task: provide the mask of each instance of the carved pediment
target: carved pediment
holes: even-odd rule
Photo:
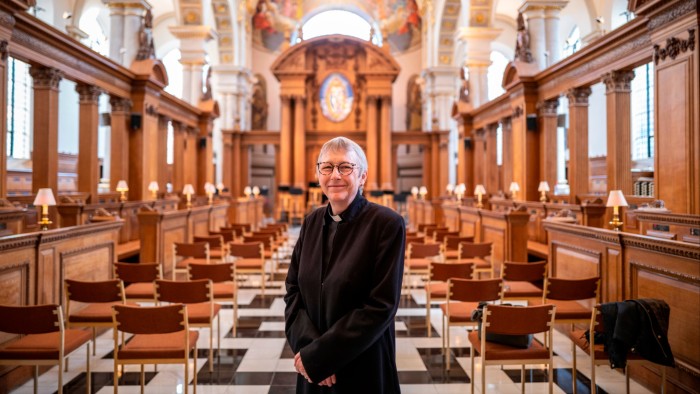
[[[135,60],[131,65],[130,70],[136,74],[142,76],[148,76],[148,80],[162,86],[167,86],[169,82],[166,69],[160,60],[156,59],[146,59],[142,60]]]
[[[528,63],[520,61],[510,61],[507,65],[504,71],[502,82],[502,86],[506,91],[511,86],[518,83],[525,77],[532,77],[539,71],[538,66],[534,63]]]

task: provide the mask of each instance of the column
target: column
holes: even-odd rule
[[[181,55],[180,62],[183,66],[183,85],[182,99],[192,105],[196,105],[201,99],[203,92],[203,78],[202,74],[203,66],[206,62],[207,51],[206,46],[207,42],[213,38],[212,27],[201,25],[187,25],[185,26],[171,26],[169,29],[172,34],[180,40],[180,47]]]
[[[78,84],[75,89],[79,94],[79,140],[78,165],[78,191],[90,193],[89,201],[92,203],[97,203],[97,198],[99,178],[98,145],[99,111],[99,97],[103,93],[102,89],[92,85]]]
[[[366,99],[367,111],[367,133],[366,142],[367,144],[366,151],[368,166],[367,187],[364,189],[370,191],[379,189],[378,166],[378,120],[377,115],[378,111],[377,104],[377,96],[368,95]]]
[[[486,159],[486,142],[485,129],[476,130],[473,140],[474,142],[474,147],[473,151],[474,155],[474,186],[485,183],[486,165],[485,167]],[[466,190],[466,196],[473,195],[473,188],[470,190]]]
[[[192,184],[196,189],[197,181],[197,130],[187,126],[185,136],[186,143],[185,146],[185,158],[184,179],[185,183]]]
[[[543,7],[538,2],[532,1],[525,1],[518,11],[523,13],[527,20],[527,24],[529,35],[530,47],[531,53],[535,62],[541,70],[547,67],[547,62],[545,57],[546,45],[546,32]]]
[[[58,194],[58,125],[59,83],[63,75],[61,71],[51,68],[39,66],[32,66],[29,71],[33,79],[34,99],[33,132],[32,167],[32,192],[37,192],[39,188],[51,188],[57,196]]]
[[[7,119],[7,86],[8,76],[7,72],[8,44],[10,38],[12,34],[11,30],[1,27],[0,28],[0,43],[0,119]],[[7,180],[7,121],[0,121],[0,179]],[[4,181],[0,183],[0,198],[7,197],[7,182]],[[0,11],[0,18],[5,18],[6,14]]]
[[[470,131],[469,134],[471,136],[465,138],[462,142],[464,149],[463,163],[460,161],[460,167],[464,173],[464,177],[459,182],[465,184],[466,190],[465,194],[473,192],[476,183],[475,176],[475,140]]]
[[[557,158],[558,152],[557,148],[558,104],[558,99],[551,99],[538,103],[537,108],[538,108],[541,125],[540,144],[542,153],[540,156],[540,166],[541,170],[540,179],[545,181],[549,184],[552,191],[558,180],[557,173]]]
[[[382,152],[380,160],[381,188],[383,190],[393,190],[393,181],[391,178],[391,173],[393,157],[392,156],[393,149],[392,149],[391,126],[391,96],[383,96],[380,101],[381,103],[381,113],[380,117],[381,121],[380,126],[380,148]]]
[[[501,187],[504,192],[508,192],[510,185],[513,180],[513,149],[512,126],[511,117],[501,119],[502,133],[502,172]]]
[[[213,157],[213,140],[212,135],[215,116],[212,112],[207,111],[202,113],[199,118],[199,127],[197,139],[197,146],[198,150],[197,155],[197,172],[198,185],[195,187],[199,194],[205,195],[204,184],[207,182],[215,183],[215,179]]]
[[[167,143],[168,125],[171,121],[167,116],[159,116],[157,137],[158,141],[157,152],[157,167],[154,169],[156,173],[152,175],[151,178],[147,179],[148,183],[152,181],[158,182],[160,188],[164,189],[168,179],[168,174],[167,153],[168,147]],[[177,160],[177,156],[173,156],[174,160],[173,166]]]
[[[569,1],[561,1],[562,5],[551,5],[544,8],[544,20],[546,40],[545,49],[548,53],[547,62],[547,66],[551,65],[559,61],[562,55],[562,45],[560,41],[559,24],[560,20],[559,16],[561,11]]]
[[[178,122],[173,122],[173,172],[172,179],[173,191],[178,192],[183,190],[185,182],[185,174],[184,170],[185,164],[185,131],[183,125]],[[231,186],[227,182],[226,186]]]
[[[289,165],[294,167],[294,186],[303,190],[307,190],[306,177],[306,172],[308,171],[306,163],[306,150],[305,127],[304,114],[305,116],[305,97],[301,96],[296,96],[293,98],[294,102],[294,140],[293,144],[294,148],[294,159],[292,164],[290,161]]]
[[[569,106],[570,126],[568,134],[569,156],[569,169],[568,169],[570,189],[570,195],[569,202],[573,204],[577,204],[577,196],[588,193],[589,189],[589,181],[588,168],[589,164],[588,151],[588,98],[591,93],[590,87],[572,88],[567,93],[567,97],[569,101]]]
[[[102,3],[107,5],[110,10],[110,30],[109,34],[110,50],[109,57],[116,62],[123,66],[128,68],[135,59],[139,49],[139,33],[142,23],[143,16],[145,11],[152,8],[146,0],[129,0],[128,2],[123,0],[102,0]]]
[[[485,174],[484,185],[487,193],[492,194],[496,193],[499,189],[498,179],[499,171],[497,163],[497,130],[498,124],[489,124],[486,128],[486,132],[485,139],[486,137],[485,165]]]
[[[292,159],[291,155],[292,151],[291,108],[291,97],[287,96],[282,96],[281,99],[282,109],[281,113],[280,134],[280,160],[282,164],[280,179],[280,185],[287,186],[292,186],[292,180],[291,173]]]
[[[464,27],[459,30],[458,39],[465,42],[467,46],[465,59],[464,63],[468,70],[468,78],[470,90],[469,98],[475,108],[488,101],[488,80],[487,78],[488,68],[491,63],[490,56],[492,50],[491,45],[494,40],[500,35],[501,29],[481,27]]]
[[[111,112],[110,135],[110,190],[115,190],[119,180],[126,180],[128,184],[129,166],[129,129],[131,125],[131,116],[132,100],[113,96],[110,98]]]
[[[607,158],[606,162],[607,168],[607,190],[622,190],[625,195],[634,195],[631,165],[631,82],[634,77],[634,71],[613,71],[604,75],[603,80],[606,86]]]

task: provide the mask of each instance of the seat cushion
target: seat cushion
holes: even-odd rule
[[[184,258],[176,263],[176,269],[187,269],[187,268],[190,263],[194,263],[205,264],[208,262],[205,258]]]
[[[69,323],[107,323],[111,324],[113,320],[112,317],[112,306],[117,305],[122,305],[122,302],[113,302],[109,303],[99,303],[87,304],[87,306],[79,311],[71,313],[68,319]]]
[[[231,283],[214,283],[213,288],[214,298],[217,299],[222,298],[227,299],[231,299],[234,297],[236,290],[236,285]]]
[[[478,307],[478,302],[451,302],[449,303],[441,304],[440,307],[444,315],[447,315],[449,311],[449,322],[472,323],[476,326],[476,322],[471,322],[471,317],[472,311]]]
[[[590,307],[585,306],[576,301],[563,301],[547,299],[546,303],[552,304],[556,305],[556,311],[555,320],[558,322],[569,320],[573,320],[590,321],[592,312]]]
[[[430,259],[418,258],[410,259],[405,259],[404,265],[412,270],[427,270],[431,262],[431,260]]]
[[[11,360],[58,360],[60,343],[60,336],[59,332],[51,332],[53,333],[35,334],[28,335],[9,343],[0,350],[0,359]],[[64,355],[68,355],[92,339],[90,331],[75,329],[68,329],[64,331]]]
[[[213,314],[210,315],[210,304],[205,302],[206,303],[201,303],[187,304],[188,320],[190,324],[198,324],[200,325],[205,324],[210,324],[213,320],[213,319],[219,312],[222,306],[214,302],[213,309]]]
[[[264,260],[262,259],[244,258],[240,258],[235,261],[236,269],[261,269],[264,265]]]
[[[487,361],[500,360],[517,360],[521,359],[534,360],[549,360],[549,350],[536,340],[532,340],[529,348],[525,349],[517,348],[497,343],[487,341],[485,344],[485,358]],[[478,336],[478,332],[474,330],[468,333],[468,338],[471,345],[477,353],[481,354],[481,341]]]
[[[433,282],[425,285],[425,291],[429,294],[432,299],[446,299],[447,295],[447,287],[448,289],[447,283],[443,282]]]
[[[184,345],[184,332],[180,332],[161,334],[142,334],[136,335],[119,350],[117,354],[118,359],[125,360],[167,358],[185,358]],[[198,331],[190,330],[189,337],[190,350],[193,349],[199,336]]]
[[[154,299],[155,288],[153,283],[133,283],[125,287],[125,297],[128,299]]]
[[[507,298],[524,297],[522,298],[533,297],[541,297],[543,290],[540,288],[529,282],[521,281],[504,281],[504,297]]]

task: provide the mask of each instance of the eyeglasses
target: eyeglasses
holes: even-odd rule
[[[318,162],[317,165],[318,170],[321,175],[329,175],[333,173],[334,168],[337,168],[339,174],[344,176],[349,175],[353,172],[354,169],[357,165],[353,163],[343,162],[336,165],[329,162]]]

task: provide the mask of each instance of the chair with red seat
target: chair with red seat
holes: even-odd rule
[[[448,284],[447,302],[440,305],[443,315],[442,334],[443,342],[443,348],[445,353],[447,370],[450,368],[450,335],[449,331],[451,326],[459,326],[476,327],[477,323],[471,320],[472,313],[478,306],[480,302],[498,301],[501,297],[502,287],[502,282],[500,278],[494,279],[475,280],[450,278]]]
[[[126,304],[125,293],[122,280],[116,279],[92,282],[67,279],[64,282],[66,328],[81,327],[88,327],[92,329],[93,345],[93,355],[96,355],[96,329],[99,327],[112,328],[112,306]]]
[[[481,357],[481,375],[482,393],[485,393],[486,381],[486,365],[521,365],[521,391],[525,393],[525,374],[524,365],[529,364],[546,364],[550,394],[553,389],[553,358],[552,333],[557,308],[553,305],[545,305],[525,307],[498,305],[486,305],[483,310],[482,328],[480,333],[476,330],[471,331],[468,336],[470,344],[471,374],[471,393],[473,394],[476,385],[474,356],[477,352]],[[489,334],[512,335],[531,335],[538,333],[545,333],[545,343],[543,344],[533,339],[523,348],[490,341],[487,337]]]
[[[193,262],[210,263],[210,251],[208,242],[197,242],[191,243],[181,242],[174,242],[173,247],[172,256],[171,279],[175,281],[177,273],[187,275],[187,268],[188,264]]]
[[[407,249],[406,258],[404,261],[404,282],[410,290],[411,286],[411,275],[416,274],[427,275],[429,268],[431,262],[438,262],[442,261],[442,244],[436,243],[416,243],[412,242],[407,244]]]
[[[430,318],[432,301],[447,301],[448,280],[451,278],[471,279],[473,274],[473,264],[469,263],[444,263],[432,262],[429,267],[429,272],[428,276],[429,280],[425,285],[426,297],[426,326],[429,338],[432,333]]]
[[[266,275],[265,270],[265,262],[264,247],[262,242],[252,242],[238,243],[234,242],[229,244],[229,253],[234,259],[234,263],[238,274],[252,273],[260,275],[261,293],[264,296]]]
[[[527,263],[520,263],[504,261],[501,270],[501,277],[504,287],[503,300],[519,300],[533,298],[541,298],[543,294],[543,288],[539,287],[544,285],[543,280],[545,280],[547,275],[547,262],[543,261]]]
[[[162,278],[162,272],[160,264],[153,263],[137,264],[132,263],[114,262],[115,277],[121,280],[124,284],[125,300],[135,302],[155,302],[155,291],[154,284],[155,280]]]
[[[471,236],[462,236],[446,235],[444,238],[444,254],[445,260],[457,260],[459,256],[459,243],[464,242],[473,243],[475,237]]]
[[[475,273],[475,278],[480,278],[481,272],[489,274],[488,278],[494,278],[494,271],[492,259],[492,243],[490,242],[479,243],[461,242],[458,249],[458,262],[471,262],[475,264],[474,275]]]
[[[210,332],[209,343],[209,370],[213,372],[213,339],[214,335],[213,322],[219,315],[221,305],[214,302],[213,291],[213,286],[211,280],[205,279],[200,280],[184,281],[156,280],[156,295],[158,302],[175,303],[187,304],[188,318],[189,327],[200,327],[209,328]],[[217,319],[218,328],[217,343],[217,348],[220,352],[220,319]]]
[[[233,316],[232,333],[235,338],[237,331],[238,313],[236,271],[235,263],[204,264],[196,263],[189,264],[189,280],[194,280],[207,279],[212,280],[214,301],[231,303],[233,310]]]
[[[0,332],[23,335],[0,346],[0,365],[16,366],[21,365],[34,365],[34,393],[38,393],[38,367],[42,365],[58,365],[58,393],[63,394],[63,379],[64,365],[67,365],[67,357],[87,343],[86,372],[87,376],[86,389],[89,394],[91,387],[90,354],[90,342],[91,336],[88,331],[64,328],[64,320],[62,311],[60,306],[53,304],[30,306],[16,306],[0,305]]]
[[[227,249],[225,241],[223,236],[219,235],[209,235],[203,236],[193,235],[193,243],[202,242],[207,242],[209,245],[209,254],[211,260],[225,261],[227,255]]]
[[[114,393],[118,394],[119,365],[141,364],[141,392],[144,393],[144,364],[184,364],[184,393],[188,394],[189,382],[189,369],[190,355],[192,351],[193,371],[193,389],[196,394],[197,378],[197,340],[200,334],[195,330],[189,330],[187,306],[182,304],[175,304],[163,306],[147,307],[115,305],[113,309],[114,353]],[[119,332],[134,335],[126,342],[119,340]]]

